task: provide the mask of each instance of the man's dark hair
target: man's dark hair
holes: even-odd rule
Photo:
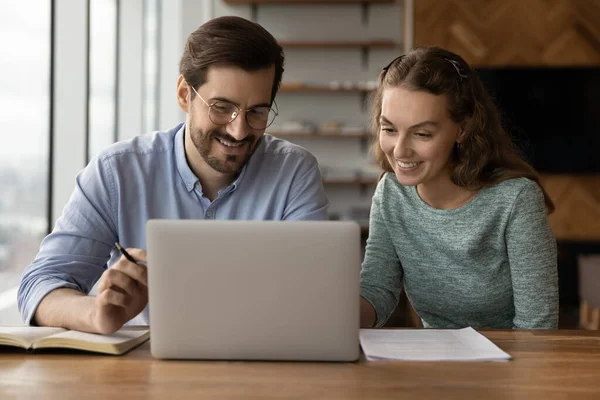
[[[180,73],[191,86],[197,88],[206,82],[208,68],[213,65],[238,67],[246,71],[251,72],[275,66],[275,75],[272,90],[271,101],[273,101],[279,88],[283,74],[284,54],[282,48],[271,34],[260,25],[239,17],[226,16],[213,19],[202,25],[188,37],[180,63]]]

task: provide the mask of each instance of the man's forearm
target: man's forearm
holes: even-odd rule
[[[67,329],[91,332],[95,331],[93,324],[94,304],[95,298],[84,294],[76,290],[63,288],[54,290],[44,297],[37,309],[32,320],[33,324],[41,326],[49,326],[62,327]]]

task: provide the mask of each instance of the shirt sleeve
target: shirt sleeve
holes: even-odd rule
[[[539,186],[534,181],[529,181],[528,185],[523,188],[517,197],[512,209],[508,222],[505,235],[513,289],[515,312],[513,323],[515,329],[556,329],[558,325],[558,286],[556,242],[548,222],[543,194]]]
[[[316,159],[312,156],[305,159],[293,181],[291,190],[289,194],[284,213],[283,220],[327,220],[327,212],[329,205],[329,201],[325,193],[319,168]]]
[[[388,320],[398,304],[401,292],[403,272],[399,258],[395,249],[385,220],[382,214],[383,205],[386,201],[384,191],[385,177],[379,183],[372,200],[370,215],[369,236],[367,240],[364,260],[362,266],[360,280],[360,294],[374,307],[376,314],[376,327],[381,327]]]
[[[50,292],[59,288],[72,288],[88,294],[103,272],[117,238],[116,217],[115,186],[108,161],[96,158],[83,170],[77,175],[75,188],[52,232],[41,243],[40,250],[32,264],[24,271],[17,294],[18,306],[24,322],[29,325],[41,300]]]

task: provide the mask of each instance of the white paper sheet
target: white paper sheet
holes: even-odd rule
[[[360,329],[360,342],[363,350],[368,360],[446,361],[504,361],[509,360],[511,356],[499,348],[488,339],[471,327],[460,329]]]

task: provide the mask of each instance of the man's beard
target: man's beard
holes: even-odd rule
[[[243,140],[239,141],[234,138],[225,132],[214,130],[205,133],[201,130],[191,128],[189,133],[192,141],[197,150],[206,163],[212,168],[220,173],[229,174],[238,174],[254,152],[257,146],[257,137],[254,135],[248,135]],[[212,149],[216,146],[220,145],[214,142],[219,138],[235,144],[240,143],[247,147],[247,151],[242,154],[223,154],[217,155],[213,153],[220,151]]]

